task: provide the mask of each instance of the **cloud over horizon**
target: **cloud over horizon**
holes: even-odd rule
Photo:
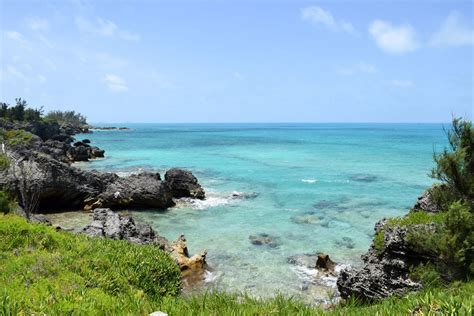
[[[75,18],[75,23],[80,32],[94,35],[95,36],[101,37],[116,38],[124,40],[135,41],[139,41],[141,37],[137,34],[126,30],[121,29],[113,22],[109,20],[100,18],[100,17],[95,20],[89,20],[83,17],[79,16]]]
[[[104,80],[107,86],[111,91],[116,92],[121,92],[128,91],[128,87],[124,79],[117,75],[111,74],[107,74],[104,76]]]
[[[305,21],[309,22],[313,24],[320,24],[333,31],[341,31],[353,34],[356,32],[352,24],[343,20],[336,20],[330,12],[321,8],[317,6],[312,6],[301,9],[301,18]]]

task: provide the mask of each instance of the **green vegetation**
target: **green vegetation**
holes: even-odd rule
[[[25,145],[29,145],[35,136],[31,133],[24,130],[17,129],[6,131],[4,131],[0,129],[0,140],[4,140],[6,144],[12,146]]]
[[[374,239],[374,248],[379,252],[383,249],[385,229],[392,226],[409,226],[417,224],[434,224],[430,227],[420,228],[408,227],[407,242],[416,252],[425,254],[427,258],[431,258],[431,264],[418,267],[412,267],[413,276],[430,284],[438,284],[441,279],[447,282],[457,279],[463,280],[471,279],[474,274],[474,130],[471,122],[460,119],[453,119],[452,128],[447,134],[450,147],[445,149],[439,154],[434,154],[434,160],[436,164],[431,173],[432,177],[443,182],[431,190],[433,198],[442,209],[441,213],[433,214],[422,212],[410,212],[407,216],[388,220],[387,225],[377,233]]]
[[[158,310],[174,315],[373,315],[411,314],[416,312],[446,314],[456,313],[468,315],[472,313],[471,297],[474,290],[474,282],[454,284],[447,288],[432,288],[424,292],[410,294],[403,299],[392,298],[374,305],[362,305],[354,301],[336,306],[329,311],[307,306],[296,300],[279,296],[272,299],[261,300],[242,295],[213,292],[188,298],[177,297],[180,274],[178,267],[167,254],[152,246],[139,246],[127,242],[94,238],[62,232],[40,224],[31,224],[19,217],[11,215],[0,215],[0,315],[35,314],[68,315],[145,315]]]
[[[0,213],[4,213],[5,214],[13,211],[16,205],[15,201],[9,196],[9,194],[3,191],[0,191]]]
[[[27,102],[17,97],[15,106],[10,106],[6,103],[0,103],[0,118],[4,118],[8,119],[12,121],[40,121],[43,113],[43,108],[38,109],[28,108]]]
[[[5,154],[1,153],[0,154],[0,170],[2,170],[8,168],[10,165],[10,159]],[[1,141],[1,137],[0,139]]]
[[[77,113],[74,111],[50,111],[45,117],[45,121],[58,123],[62,127],[68,126],[76,128],[82,128],[87,125],[87,121],[85,117],[79,113]]]
[[[26,101],[20,98],[16,98],[14,107],[8,104],[0,101],[0,120],[19,122],[41,122],[57,124],[62,127],[83,128],[87,126],[86,117],[81,114],[74,111],[51,111],[45,117],[42,106],[38,109],[29,107]]]
[[[53,228],[38,224],[30,224],[25,219],[12,215],[0,215],[0,304],[4,310],[0,314],[16,314],[20,312],[26,314],[93,314],[100,312],[110,314],[145,314],[153,310],[164,297],[177,295],[180,282],[180,272],[178,267],[167,254],[155,247],[134,245],[128,242],[94,238],[57,231]]]

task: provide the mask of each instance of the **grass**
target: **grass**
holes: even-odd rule
[[[13,146],[23,145],[27,145],[30,144],[34,136],[33,134],[24,130],[8,130],[10,131],[5,131],[2,136],[8,145]]]
[[[168,255],[152,246],[138,246],[127,242],[94,238],[62,232],[41,224],[30,224],[20,217],[12,215],[0,215],[0,315],[27,315],[36,314],[59,315],[145,315],[158,310],[174,315],[404,315],[408,314],[431,315],[471,315],[473,310],[471,299],[474,294],[474,282],[457,283],[447,288],[442,287],[411,294],[404,298],[391,298],[374,305],[361,305],[354,301],[334,306],[330,311],[307,306],[296,300],[279,295],[272,299],[257,299],[244,295],[229,294],[216,291],[187,298],[178,295],[180,273],[177,266]]]
[[[54,228],[39,224],[30,224],[20,217],[12,215],[0,215],[0,301],[3,308],[0,314],[94,314],[98,313],[117,314],[145,314],[153,310],[159,300],[167,296],[175,296],[179,293],[180,275],[179,268],[167,254],[155,247],[148,247],[131,244],[125,241],[116,241],[104,239],[94,239],[81,235],[76,235],[65,232],[57,232]]]
[[[401,226],[408,226],[413,225],[434,223],[435,224],[443,224],[446,219],[446,212],[433,213],[421,212],[423,211],[418,212],[410,211],[406,216],[391,218],[389,218],[385,226],[376,234],[375,234],[373,242],[375,250],[379,252],[383,249],[384,243],[385,231],[386,227]]]

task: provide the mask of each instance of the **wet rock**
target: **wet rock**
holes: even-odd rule
[[[316,268],[327,272],[332,272],[336,266],[336,263],[331,260],[329,256],[329,255],[322,253],[320,255],[319,253],[316,262]]]
[[[84,139],[83,138],[82,143],[86,144],[90,144],[91,143],[90,139]]]
[[[175,198],[189,197],[199,199],[205,199],[205,193],[203,189],[199,183],[197,179],[191,172],[176,168],[174,168],[167,171],[165,175],[165,179],[171,190]]]
[[[259,233],[261,234],[254,235],[250,235],[249,238],[250,242],[254,245],[259,246],[265,245],[271,248],[275,248],[279,245],[277,241],[277,238],[268,234],[264,233]]]
[[[257,197],[258,195],[258,193],[256,192],[250,192],[250,193],[234,191],[231,196],[236,199],[253,199]]]

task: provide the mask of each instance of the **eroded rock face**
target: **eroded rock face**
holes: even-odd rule
[[[414,211],[424,211],[430,213],[437,213],[441,211],[440,207],[439,206],[434,200],[432,194],[433,188],[431,188],[427,190],[419,197],[418,197],[417,201],[412,209]]]
[[[171,255],[175,260],[178,264],[181,270],[182,274],[182,280],[187,286],[192,286],[199,283],[203,281],[205,277],[205,273],[207,266],[206,259],[207,251],[205,250],[200,252],[194,256],[190,256],[186,244],[186,240],[184,235],[181,235],[171,246]]]
[[[383,249],[376,251],[373,246],[362,258],[364,262],[362,269],[350,269],[342,270],[337,281],[338,290],[343,298],[355,297],[367,301],[379,300],[392,295],[401,295],[411,291],[421,289],[422,285],[409,279],[409,267],[412,265],[417,265],[431,259],[428,255],[414,251],[407,243],[406,238],[407,234],[410,229],[417,230],[434,231],[434,225],[428,224],[421,225],[384,227],[384,245]],[[375,229],[381,229],[380,224]]]
[[[199,199],[205,199],[205,193],[203,189],[199,183],[197,179],[191,172],[176,168],[174,168],[167,171],[165,175],[165,179],[172,191],[174,197],[176,198],[189,197]]]
[[[320,254],[318,254],[317,258],[316,265],[315,265],[317,269],[321,269],[321,270],[329,272],[333,272],[335,267],[336,267],[336,263],[331,260],[329,256],[329,255],[322,253]]]
[[[147,224],[135,223],[132,217],[120,215],[107,208],[102,208],[98,209],[95,209],[92,214],[93,221],[83,229],[83,233],[92,237],[101,237],[118,240],[127,240],[134,243],[141,244],[153,244],[158,246],[163,249],[169,248],[169,243],[165,238],[160,236]]]
[[[127,177],[120,177],[112,173],[101,173],[94,171],[82,170],[37,152],[26,151],[24,152],[15,152],[16,157],[11,159],[19,160],[23,159],[31,161],[35,168],[34,178],[39,182],[40,194],[40,209],[46,210],[53,209],[75,210],[83,208],[87,210],[110,207],[121,208],[157,208],[161,209],[170,207],[174,205],[173,198],[179,197],[173,195],[176,191],[172,190],[167,181],[162,181],[159,174],[147,172]],[[17,179],[18,173],[13,162],[9,169],[0,171],[0,189],[9,191],[14,196],[19,196],[18,183]],[[194,185],[200,187],[198,183]]]

